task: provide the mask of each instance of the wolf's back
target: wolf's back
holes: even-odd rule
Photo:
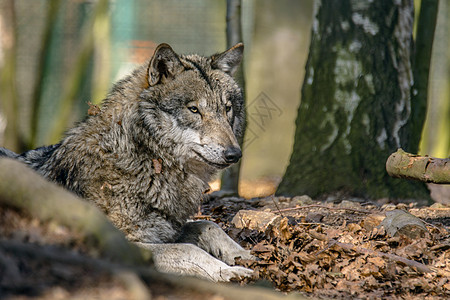
[[[5,157],[17,159],[19,155],[14,152],[9,150],[5,148],[1,148],[0,146],[0,158],[3,157]]]
[[[59,144],[50,146],[42,147],[22,153],[23,154],[17,154],[14,152],[5,148],[0,148],[0,157],[6,157],[16,159],[28,165],[34,169],[39,170],[42,166],[46,164],[47,160],[49,159],[51,155],[59,146]]]

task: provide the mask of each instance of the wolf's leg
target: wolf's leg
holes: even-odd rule
[[[209,221],[197,221],[193,222],[189,222],[182,228],[182,232],[176,242],[183,243],[190,243],[198,246],[229,265],[234,265],[236,256],[245,259],[250,259],[255,258],[250,253],[250,251],[244,249],[227,235],[217,224]]]
[[[196,246],[191,244],[159,244],[135,243],[139,246],[148,249],[152,251],[155,267],[162,272],[194,276],[216,282],[221,281],[228,281],[234,277],[240,277],[249,276],[254,272],[251,270],[243,267],[235,266],[229,266],[223,262],[213,257],[203,250]]]

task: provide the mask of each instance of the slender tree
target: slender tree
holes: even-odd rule
[[[302,91],[302,102],[298,111],[294,146],[289,165],[277,192],[284,195],[307,194],[314,197],[336,193],[368,198],[429,199],[429,191],[423,183],[390,178],[384,168],[387,157],[398,148],[414,149],[419,141],[414,135],[420,135],[420,131],[407,132],[416,103],[412,102],[413,88],[413,4],[413,0],[392,1],[344,0],[339,1],[316,1],[310,48]]]
[[[43,99],[42,95],[44,84],[45,75],[49,73],[49,64],[51,57],[51,52],[50,50],[52,42],[52,34],[55,29],[56,21],[57,23],[58,14],[61,4],[61,0],[50,0],[47,4],[47,14],[43,32],[38,64],[36,74],[32,99],[31,104],[32,109],[30,134],[29,148],[34,148],[39,145],[37,139],[39,124],[39,115]]]
[[[241,11],[241,7],[242,3],[241,0],[227,0],[226,32],[227,40],[227,49],[238,43],[243,41],[242,34]],[[223,172],[221,184],[221,190],[233,193],[234,194],[238,194],[238,188],[240,169],[241,163],[239,162]],[[235,76],[245,96],[244,63],[241,61],[241,65]],[[242,149],[245,130],[238,141]]]
[[[76,98],[83,82],[83,77],[85,77],[88,71],[91,60],[94,52],[95,42],[94,43],[95,32],[94,28],[107,17],[109,6],[109,0],[100,0],[95,2],[92,10],[92,14],[83,27],[80,47],[74,63],[74,67],[69,76],[65,79],[58,116],[51,129],[49,137],[50,143],[55,143],[59,141],[63,133],[67,128],[67,123],[70,118],[71,112],[76,102]]]
[[[412,96],[411,116],[407,129],[410,136],[407,146],[409,152],[416,153],[419,151],[419,145],[422,132],[424,125],[427,107],[428,86],[431,60],[432,48],[434,38],[434,34],[437,20],[438,4],[439,0],[422,0],[421,5],[416,34],[415,49],[415,53],[413,57],[413,72],[414,80]]]

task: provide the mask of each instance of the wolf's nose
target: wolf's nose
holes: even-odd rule
[[[225,161],[228,163],[234,163],[238,162],[241,157],[242,157],[242,153],[240,149],[236,147],[228,147],[224,152]]]

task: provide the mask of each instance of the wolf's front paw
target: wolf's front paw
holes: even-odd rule
[[[244,259],[249,259],[256,260],[256,257],[250,254],[250,252],[251,251],[240,248],[242,249],[235,249],[234,251],[230,251],[225,253],[222,258],[223,261],[229,265],[235,265],[235,258],[241,257],[239,258]]]
[[[230,279],[234,278],[247,277],[251,277],[253,273],[253,270],[249,269],[239,266],[230,266],[232,267],[222,268],[220,270],[217,274],[213,274],[214,280],[217,281],[226,282],[230,281]]]

